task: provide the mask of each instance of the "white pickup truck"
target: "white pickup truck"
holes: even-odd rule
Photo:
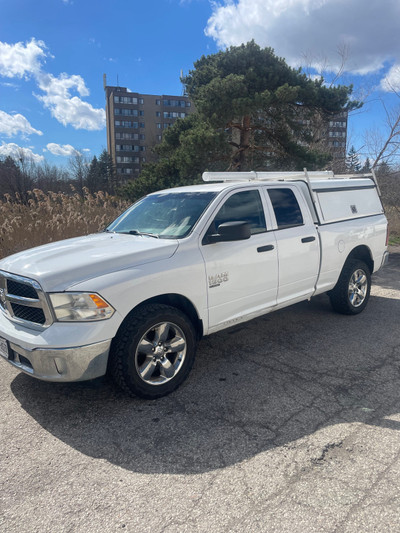
[[[41,379],[51,381],[73,381],[93,379],[109,372],[124,390],[145,398],[156,398],[171,392],[184,381],[193,365],[197,341],[203,336],[326,292],[335,311],[351,315],[361,313],[369,299],[372,274],[387,261],[387,223],[374,176],[335,176],[329,172],[305,172],[289,173],[205,173],[202,178],[209,183],[160,191],[140,199],[101,233],[49,244],[15,254],[0,261],[0,355],[17,369]]]

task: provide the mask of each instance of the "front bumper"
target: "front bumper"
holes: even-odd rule
[[[18,369],[41,380],[65,382],[76,381],[82,381],[96,378],[102,376],[106,373],[109,352],[111,340],[101,342],[83,346],[66,348],[42,348],[26,349],[10,341],[7,342],[8,350],[8,357],[2,357],[12,365]]]

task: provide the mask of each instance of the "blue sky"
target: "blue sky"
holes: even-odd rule
[[[181,94],[180,71],[187,73],[201,55],[214,53],[227,46],[240,44],[253,38],[262,46],[271,46],[293,66],[302,66],[312,74],[322,73],[329,81],[340,68],[342,58],[346,57],[340,83],[354,83],[356,96],[362,95],[366,102],[363,110],[350,118],[348,139],[363,155],[370,154],[373,158],[373,144],[379,144],[379,135],[385,135],[385,115],[382,101],[391,110],[400,100],[391,90],[400,88],[400,1],[394,0],[324,0],[237,0],[218,4],[205,0],[119,0],[115,2],[80,0],[0,0],[0,157],[22,148],[28,156],[39,162],[44,158],[54,164],[65,165],[76,149],[91,157],[99,154],[106,145],[103,80],[103,73],[107,74],[107,84],[125,86],[133,91],[156,94]],[[364,137],[369,132],[368,144]]]

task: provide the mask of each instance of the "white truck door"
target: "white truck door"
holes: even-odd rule
[[[276,221],[276,237],[279,262],[279,283],[277,303],[281,304],[287,301],[308,298],[313,294],[318,276],[320,263],[320,247],[318,233],[305,200],[297,189],[283,186],[269,187],[267,191],[268,195]]]
[[[224,202],[213,219],[201,241],[201,250],[205,264],[208,288],[209,327],[212,331],[219,329],[223,324],[239,322],[246,316],[261,314],[262,310],[276,304],[278,281],[278,265],[277,252],[274,231],[268,231],[262,200],[257,188],[248,190],[231,193]],[[247,221],[251,227],[251,238],[244,240],[207,244],[208,235],[217,233],[219,224],[232,221]]]

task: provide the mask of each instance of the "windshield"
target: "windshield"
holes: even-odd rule
[[[182,238],[188,235],[204,211],[216,195],[216,192],[173,192],[169,193],[158,193],[150,195],[138,201],[112,223],[105,230],[120,233],[129,233],[138,235],[157,236],[161,238]]]

